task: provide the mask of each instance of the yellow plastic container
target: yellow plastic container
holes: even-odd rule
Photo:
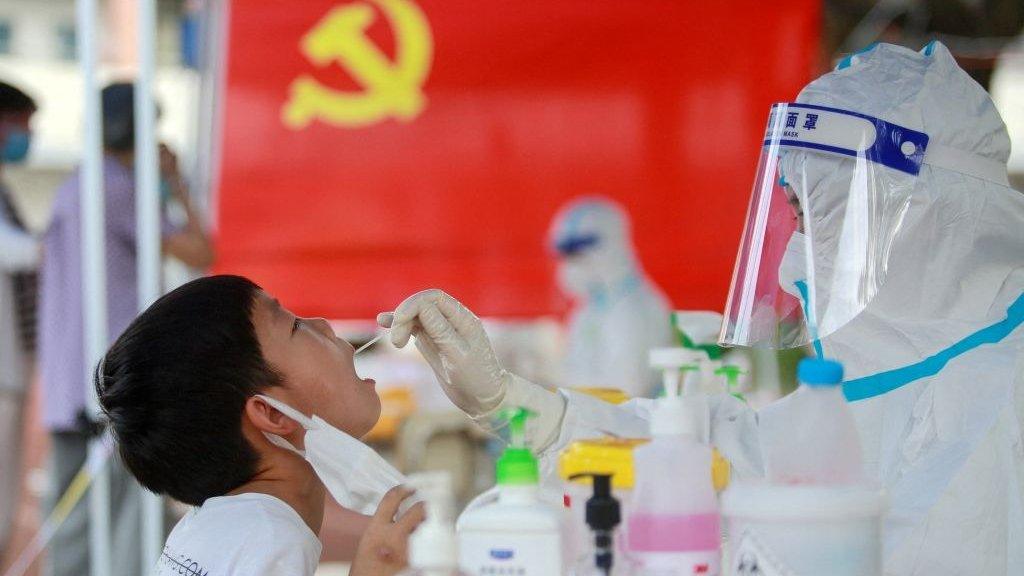
[[[621,404],[631,399],[630,396],[621,390],[614,388],[588,387],[579,387],[572,390],[585,394],[615,405]]]
[[[712,463],[711,470],[714,489],[720,493],[729,485],[731,474],[731,466],[727,459],[716,449],[713,449],[712,456]]]
[[[572,476],[585,473],[612,474],[613,489],[632,489],[635,480],[633,468],[632,450],[637,446],[646,443],[647,439],[625,439],[608,437],[599,439],[579,441],[570,444],[562,453],[559,459],[559,476],[566,481]],[[717,492],[721,492],[728,486],[731,475],[731,467],[728,461],[717,449],[713,449],[711,473],[714,487]],[[577,482],[589,485],[590,479],[580,478]]]
[[[610,437],[598,439],[579,441],[570,444],[562,453],[559,459],[559,476],[566,480],[575,475],[585,473],[611,474],[613,489],[631,489],[634,483],[632,450],[637,446],[649,441],[645,439],[623,439]],[[580,478],[577,483],[590,484],[590,479]]]
[[[573,476],[581,474],[592,474],[611,475],[613,492],[622,505],[621,511],[624,523],[629,514],[631,502],[631,492],[634,485],[633,460],[632,452],[635,447],[649,441],[645,439],[622,439],[609,437],[575,442],[562,451],[558,464],[559,475],[563,480],[563,504],[567,508],[570,520],[566,527],[564,544],[567,555],[575,561],[590,547],[592,537],[585,522],[585,504],[592,492],[592,480],[586,477],[570,480]]]
[[[394,441],[401,425],[409,415],[415,411],[416,407],[414,395],[410,388],[401,387],[384,390],[380,392],[381,406],[381,414],[377,423],[363,439],[365,442],[384,443]]]

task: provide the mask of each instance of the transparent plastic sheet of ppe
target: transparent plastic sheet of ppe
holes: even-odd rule
[[[928,141],[927,135],[858,113],[813,105],[783,103],[772,105],[720,335],[720,344],[780,349],[804,346],[836,331],[858,315],[883,286],[891,249],[911,199]]]

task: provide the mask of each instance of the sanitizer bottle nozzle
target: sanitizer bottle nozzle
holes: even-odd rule
[[[534,414],[524,408],[513,408],[502,412],[501,417],[506,418],[508,422],[510,442],[498,461],[496,467],[497,485],[537,485],[539,481],[539,466],[536,458],[526,446],[526,440],[525,429],[528,418]]]
[[[621,522],[621,509],[619,501],[612,495],[611,484],[611,475],[586,473],[572,476],[569,480],[573,480],[583,477],[591,477],[593,484],[593,496],[587,500],[585,512],[587,525],[591,528],[594,535],[594,549],[593,565],[604,574],[611,574],[614,563],[614,540],[613,531]]]
[[[447,472],[425,472],[409,476],[408,485],[415,489],[417,496],[425,502],[426,510],[426,517],[424,521],[409,538],[409,567],[432,573],[431,571],[451,571],[457,569],[459,555],[456,535],[452,522],[452,512],[454,507],[451,475]]]
[[[739,383],[739,377],[745,373],[740,366],[727,364],[717,368],[714,372],[716,376],[720,376],[724,379],[725,389],[728,393],[740,400],[745,401],[745,396],[741,393]]]
[[[651,415],[651,434],[655,436],[693,435],[704,441],[704,416],[695,413],[698,409],[693,400],[703,396],[700,386],[700,362],[703,352],[680,348],[653,349],[650,353],[651,366],[662,371],[665,396],[658,399]]]

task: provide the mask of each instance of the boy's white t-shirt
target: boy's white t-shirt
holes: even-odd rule
[[[321,542],[292,507],[279,499],[265,494],[248,493],[208,499],[202,506],[190,510],[175,527],[168,538],[157,565],[156,576],[312,576],[316,570],[322,550]]]

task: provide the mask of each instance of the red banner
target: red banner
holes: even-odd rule
[[[718,2],[574,0],[483,2],[476,0],[389,0],[276,2],[236,0],[231,3],[219,211],[217,271],[249,275],[301,314],[341,318],[369,318],[422,287],[443,287],[485,316],[526,316],[558,312],[564,304],[553,281],[553,262],[544,242],[549,221],[563,202],[581,194],[603,194],[619,200],[633,215],[636,242],[646,269],[679,308],[723,308],[769,104],[792,99],[810,77],[817,61],[820,11],[816,0]]]

